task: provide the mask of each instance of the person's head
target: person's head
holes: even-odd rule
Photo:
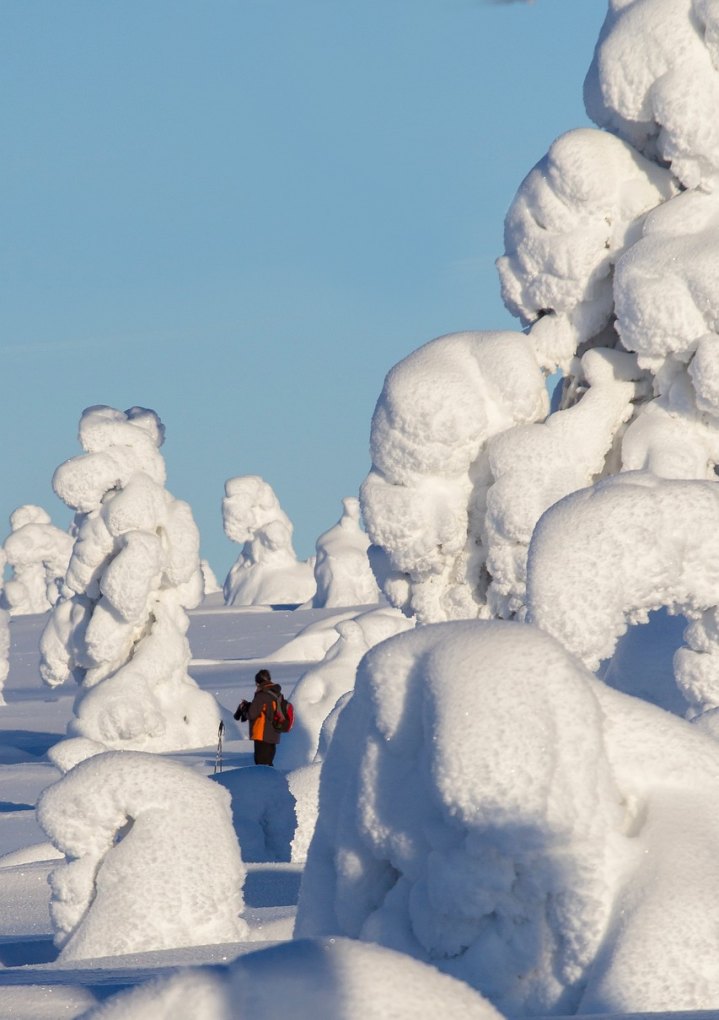
[[[266,669],[262,669],[255,675],[255,681],[258,686],[264,685],[272,682],[270,672]]]

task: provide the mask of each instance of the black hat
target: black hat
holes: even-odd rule
[[[267,669],[261,669],[255,676],[255,681],[258,685],[266,683],[271,683],[271,675]]]

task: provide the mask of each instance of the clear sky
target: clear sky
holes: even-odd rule
[[[581,88],[606,8],[605,0],[545,0],[510,4],[456,0],[5,0],[0,9],[0,88],[5,100],[0,117],[4,153],[0,176],[1,259],[0,346],[2,357],[0,524],[19,503],[40,503],[63,528],[70,514],[51,492],[51,476],[58,464],[80,452],[76,437],[80,412],[91,404],[152,406],[165,422],[169,490],[191,503],[202,535],[202,548],[221,580],[240,550],[222,532],[223,482],[233,475],[260,474],[271,483],[295,526],[296,551],[307,557],[318,535],[339,518],[342,497],[356,493],[369,467],[368,438],[372,411],[388,368],[425,341],[453,330],[516,327],[502,306],[493,259],[502,253],[502,219],[518,185],[559,133],[586,123]]]

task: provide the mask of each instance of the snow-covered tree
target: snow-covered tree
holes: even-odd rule
[[[505,253],[498,263],[503,298],[523,332],[454,334],[428,343],[390,370],[375,410],[371,435],[372,469],[360,492],[375,573],[388,600],[424,625],[372,649],[360,665],[354,693],[340,713],[322,772],[317,829],[310,848],[297,918],[297,935],[345,934],[401,949],[473,984],[509,1014],[598,1013],[711,1008],[719,992],[713,946],[719,899],[712,891],[719,832],[711,811],[719,778],[719,575],[715,533],[719,522],[719,7],[713,0],[612,0],[585,84],[585,107],[597,125],[560,136],[521,185],[505,219]],[[589,672],[611,656],[626,627],[663,608],[691,619],[673,666],[688,722],[611,688]],[[549,414],[544,380],[558,370],[565,379]]]
[[[51,840],[67,859],[52,871],[50,910],[62,961],[223,942],[242,941],[248,930],[242,916],[245,872],[231,819],[229,794],[212,781],[185,766],[156,755],[125,751],[97,753],[77,764],[41,794],[37,809],[38,820]]]
[[[368,557],[369,538],[361,526],[359,500],[354,497],[343,498],[343,513],[338,523],[317,538],[314,573],[317,590],[313,599],[313,607],[343,607],[376,604],[380,596]]]
[[[224,583],[225,602],[229,605],[263,605],[302,604],[313,597],[315,586],[312,560],[305,562],[298,561],[292,542],[293,525],[281,506],[271,486],[259,476],[238,476],[227,481],[222,506],[224,530],[230,540],[243,544],[242,552],[230,570]]]
[[[719,794],[719,745],[694,725],[602,684],[557,641],[532,625],[503,621],[463,621],[420,627],[375,646],[361,662],[353,696],[341,711],[321,774],[319,815],[302,881],[295,937],[345,935],[403,951],[469,983],[510,1016],[708,1008],[719,993],[714,947],[719,914],[719,821],[708,807]]]
[[[715,125],[719,80],[719,14],[708,0],[612,0],[585,86],[586,106],[598,127],[570,131],[558,139],[521,185],[505,220],[505,255],[497,261],[505,305],[523,322],[524,334],[464,334],[432,341],[390,371],[372,421],[372,471],[362,487],[362,509],[374,547],[371,558],[388,600],[424,622],[461,618],[524,617],[527,552],[535,525],[544,511],[568,494],[623,470],[647,470],[662,478],[713,479],[719,454],[719,260],[715,257],[719,234],[719,130]],[[560,406],[549,416],[541,394],[542,377],[560,369],[565,376]]]
[[[0,609],[0,705],[5,705],[5,700],[2,693],[9,671],[10,627],[10,617],[8,612],[4,609]],[[4,573],[6,562],[4,550],[0,547],[0,594],[2,594],[4,579]]]
[[[73,537],[52,524],[50,516],[43,508],[29,504],[17,508],[10,516],[11,532],[3,546],[12,577],[6,583],[2,603],[13,616],[22,614],[43,613],[49,610],[58,600],[74,544]]]
[[[212,744],[216,737],[220,714],[213,696],[200,690],[187,672],[190,658],[187,609],[197,605],[202,595],[198,532],[189,505],[174,498],[165,488],[165,465],[159,450],[165,430],[155,412],[139,407],[124,412],[100,405],[84,411],[78,434],[84,453],[60,465],[52,482],[58,496],[76,512],[74,545],[61,598],[54,607],[41,640],[41,674],[51,687],[73,677],[80,685],[68,734],[90,738],[113,748],[162,751]]]

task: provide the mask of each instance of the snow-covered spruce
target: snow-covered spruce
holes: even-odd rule
[[[354,497],[343,498],[343,513],[338,523],[317,538],[314,574],[317,590],[312,601],[313,607],[343,607],[368,605],[378,603],[380,596],[368,557],[369,538],[361,526],[359,500]]]
[[[612,272],[619,257],[638,237],[646,214],[678,191],[671,173],[645,159],[627,143],[606,132],[588,128],[570,131],[555,141],[548,152],[521,184],[505,218],[505,255],[497,260],[504,304],[526,324],[538,322],[532,333],[540,363],[548,371],[571,369],[571,360],[580,344],[601,335],[610,325],[613,311]]]
[[[312,599],[315,591],[313,560],[302,562],[297,559],[292,542],[293,525],[281,507],[272,487],[259,476],[238,476],[225,482],[225,495],[222,505],[224,531],[228,538],[243,545],[242,552],[230,570],[224,583],[225,602],[229,605],[267,605],[302,604]]]
[[[61,600],[54,606],[41,640],[41,673],[51,687],[72,677],[81,685],[67,732],[119,749],[165,751],[212,744],[216,738],[220,712],[212,695],[201,691],[188,674],[187,609],[196,606],[202,595],[198,532],[189,505],[173,498],[165,488],[165,465],[159,450],[165,430],[155,412],[137,407],[124,412],[100,405],[82,413],[79,438],[85,452],[59,466],[52,481],[56,492],[65,503],[76,510],[74,545]]]
[[[303,876],[295,937],[345,935],[398,949],[466,981],[510,1015],[710,1008],[719,993],[713,948],[719,915],[719,824],[706,807],[719,793],[719,746],[699,730],[655,707],[604,686],[552,638],[528,624],[466,621],[418,628],[371,649],[360,666],[354,693],[342,711],[321,773],[319,818]]]
[[[492,437],[513,426],[543,419],[549,407],[543,377],[529,340],[519,333],[459,333],[439,338],[418,349],[388,373],[373,416],[371,432],[372,469],[361,488],[362,511],[374,548],[370,550],[372,566],[388,602],[423,622],[486,615],[486,549],[483,544],[483,523],[487,489],[491,482],[486,446]]]
[[[2,603],[12,616],[35,613],[45,613],[58,601],[74,543],[73,537],[52,524],[50,516],[42,507],[28,504],[17,508],[10,516],[11,533],[4,542],[4,549],[11,575],[5,586]]]
[[[67,857],[50,875],[52,894],[50,910],[62,962],[186,946],[241,941],[248,933],[242,917],[245,871],[232,825],[227,791],[189,768],[157,756],[138,752],[105,752],[85,759],[42,793],[37,806],[38,821],[58,849]]]

